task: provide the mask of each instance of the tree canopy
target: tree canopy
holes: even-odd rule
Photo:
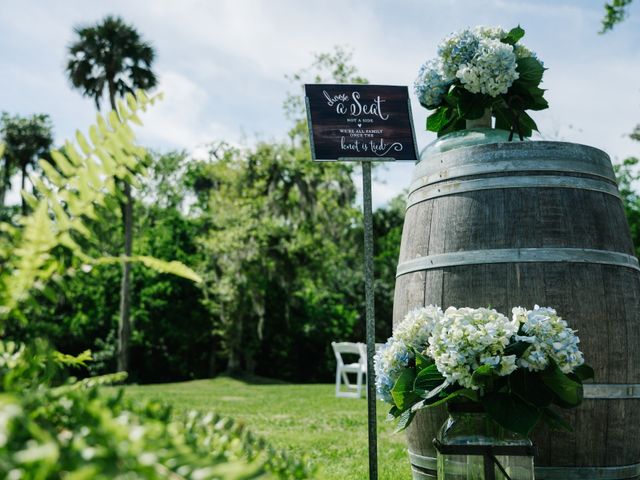
[[[156,86],[157,78],[151,67],[155,57],[155,52],[152,46],[143,40],[135,28],[119,17],[108,16],[93,26],[81,26],[74,28],[77,38],[68,48],[67,75],[73,87],[81,91],[83,95],[93,99],[98,110],[101,105],[101,100],[106,92],[112,108],[116,108],[115,99],[137,89],[148,90]]]

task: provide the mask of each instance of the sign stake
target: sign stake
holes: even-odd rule
[[[374,366],[375,344],[375,322],[373,244],[373,225],[371,179],[371,161],[362,161],[364,229],[364,258],[365,292],[366,332],[367,356],[367,391],[368,413],[369,473],[370,480],[378,480],[377,455],[377,428],[375,374]]]

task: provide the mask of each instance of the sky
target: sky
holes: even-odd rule
[[[95,119],[95,104],[72,89],[64,73],[67,46],[74,40],[73,26],[94,24],[108,14],[118,15],[134,25],[157,52],[155,68],[160,80],[158,88],[166,97],[141,118],[146,125],[137,131],[141,144],[158,150],[185,149],[197,156],[203,154],[208,143],[222,140],[248,146],[258,141],[283,139],[290,124],[283,114],[282,103],[288,92],[298,91],[286,77],[311,64],[314,53],[331,52],[336,45],[352,49],[354,66],[373,84],[412,85],[421,63],[435,56],[439,41],[452,32],[474,25],[499,25],[507,29],[519,24],[527,31],[522,43],[537,53],[547,68],[543,82],[550,109],[531,113],[540,128],[542,139],[584,143],[607,151],[615,163],[629,156],[640,156],[640,144],[627,138],[640,118],[640,0],[631,5],[628,19],[606,35],[598,35],[604,0],[188,0],[58,0],[0,0],[0,111],[24,115],[44,112],[51,116],[57,143],[71,137],[77,129],[85,130]],[[374,206],[380,206],[409,186],[413,164],[389,163],[376,176],[373,192]],[[420,149],[434,140],[436,135],[423,130],[427,112],[412,95],[412,103],[416,136]]]

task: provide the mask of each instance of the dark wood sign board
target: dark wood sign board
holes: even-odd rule
[[[377,159],[381,161],[400,160],[417,161],[418,157],[407,86],[366,85],[356,84],[306,84],[305,90],[307,113],[310,130],[311,149],[313,160],[322,161],[356,161]]]

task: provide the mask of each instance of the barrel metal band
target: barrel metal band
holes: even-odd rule
[[[536,480],[582,480],[586,479],[593,480],[635,480],[640,478],[640,462],[632,465],[604,467],[535,467],[535,476]]]
[[[488,455],[509,456],[534,456],[536,452],[532,445],[502,445],[480,444],[444,444],[435,438],[433,441],[434,446],[439,453],[446,455],[479,455],[484,456]]]
[[[584,398],[591,399],[640,399],[640,384],[583,384],[584,394]]]
[[[437,472],[437,462],[436,458],[421,455],[408,450],[409,457],[412,468],[413,476],[414,480],[421,480],[425,478],[436,478]]]
[[[521,188],[567,188],[600,192],[620,198],[617,186],[611,182],[597,179],[565,176],[535,175],[537,176],[506,176],[437,183],[420,188],[410,194],[407,209],[418,203],[431,199],[450,195],[483,190]]]
[[[632,465],[604,467],[535,467],[535,476],[537,480],[582,480],[586,479],[593,480],[634,480],[640,477],[640,462]],[[437,459],[433,457],[423,456],[408,450],[410,461],[413,466],[419,467],[420,470],[412,468],[414,475],[414,479],[432,478],[436,478],[437,466]]]
[[[515,160],[509,160],[457,165],[459,166],[438,165],[426,171],[411,184],[409,191],[413,191],[433,183],[452,180],[460,177],[498,173],[541,172],[556,172],[566,174],[581,174],[599,177],[615,184],[615,176],[612,169],[600,164],[576,160],[547,160],[537,159]]]
[[[433,480],[437,478],[437,470],[430,471],[432,470],[423,470],[413,465],[411,466],[412,476],[412,480]]]
[[[627,267],[640,271],[640,267],[637,257],[623,253],[601,250],[573,248],[518,248],[514,249],[495,249],[464,251],[439,254],[416,258],[402,263],[398,265],[396,277],[413,272],[459,266],[485,264],[508,263],[553,262],[590,263],[612,265]]]

